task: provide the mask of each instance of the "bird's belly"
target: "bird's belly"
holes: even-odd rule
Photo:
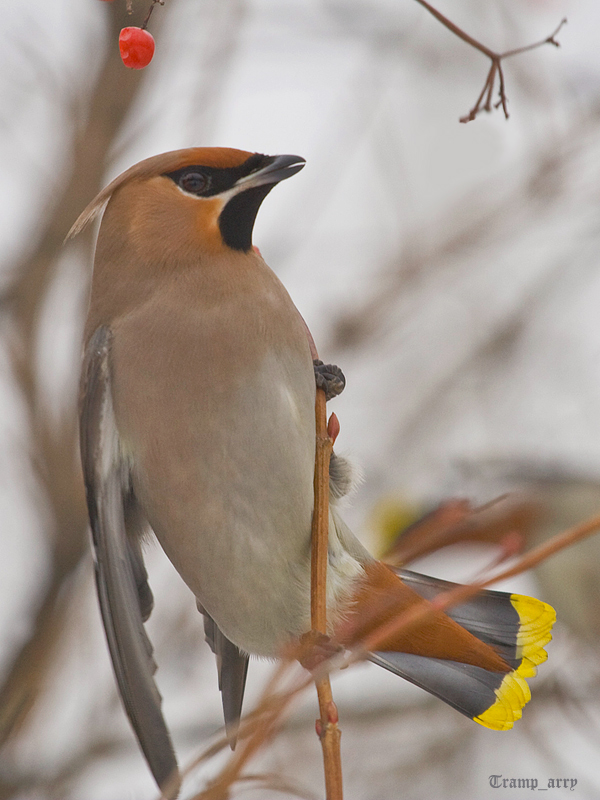
[[[310,551],[306,528],[295,530],[277,530],[279,537],[288,537],[287,547],[280,547],[276,538],[269,533],[270,520],[264,519],[257,535],[257,529],[248,530],[238,523],[222,527],[217,541],[211,542],[210,548],[205,547],[207,540],[215,538],[210,530],[202,530],[196,540],[197,545],[189,547],[186,562],[178,565],[179,572],[202,606],[211,616],[225,635],[241,649],[252,654],[270,657],[279,656],[286,642],[310,629]],[[172,556],[168,535],[159,537],[167,553]],[[297,547],[290,547],[292,537],[297,541]],[[212,557],[207,560],[207,548]]]
[[[263,475],[259,483],[257,473],[251,476],[245,489],[238,484],[231,490],[215,496],[214,484],[201,486],[192,500],[166,512],[150,513],[150,522],[165,551],[188,586],[225,635],[242,649],[258,655],[276,656],[288,639],[309,629],[311,496],[306,492],[296,495],[290,503],[269,501],[268,478]],[[218,481],[218,469],[213,476]]]
[[[308,382],[281,379],[286,370],[276,361],[267,360],[257,374],[222,398],[203,391],[167,392],[157,402],[190,421],[182,434],[160,438],[161,425],[150,442],[129,429],[127,447],[133,467],[134,490],[154,531],[177,571],[224,634],[243,650],[260,655],[277,656],[290,637],[299,635],[310,628],[310,534],[313,499],[314,446],[314,380],[311,369]],[[191,406],[180,408],[180,396],[196,398]],[[145,413],[151,413],[151,402]]]

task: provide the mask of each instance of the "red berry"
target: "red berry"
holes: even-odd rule
[[[147,66],[152,59],[155,48],[155,41],[151,34],[146,30],[136,27],[126,27],[121,30],[119,37],[119,47],[122,60],[126,67],[134,69],[141,69]]]

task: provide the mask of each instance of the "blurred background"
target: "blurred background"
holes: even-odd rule
[[[543,39],[568,15],[559,50],[548,46],[505,62],[510,121],[498,111],[463,126],[458,121],[473,105],[487,75],[488,61],[452,35],[412,0],[169,0],[155,9],[150,28],[158,43],[153,64],[139,73],[123,68],[116,48],[120,27],[142,22],[150,0],[133,0],[133,15],[127,17],[125,0],[3,3],[0,33],[0,686],[0,797],[28,800],[154,798],[156,791],[120,706],[96,605],[76,442],[76,401],[81,332],[86,306],[95,231],[89,230],[64,247],[63,238],[83,207],[111,178],[143,157],[185,146],[218,145],[307,157],[306,169],[267,198],[255,227],[255,242],[284,283],[311,328],[322,358],[344,368],[348,389],[331,404],[342,424],[336,448],[354,459],[365,477],[344,511],[356,533],[381,552],[402,529],[449,497],[485,503],[505,492],[526,512],[519,529],[526,548],[600,510],[600,7],[595,0],[439,0],[436,7],[497,51]],[[600,544],[593,538],[501,588],[529,592],[556,605],[559,621],[523,720],[507,735],[485,730],[424,693],[371,665],[346,671],[333,684],[340,711],[346,792],[350,800],[484,800],[495,795],[489,776],[577,780],[576,790],[552,789],[553,798],[600,796]],[[182,764],[191,759],[222,724],[215,665],[192,597],[156,545],[146,555],[157,604],[148,626],[154,645],[163,705]],[[322,796],[321,752],[313,727],[317,702],[310,692],[297,705],[280,736],[251,769],[278,774],[307,797]],[[419,559],[410,566],[445,578],[467,580],[497,556],[499,547],[483,535]],[[246,705],[249,709],[272,665],[252,662]],[[202,787],[218,761],[192,774],[185,797]],[[506,789],[503,794],[522,800],[530,792]],[[245,786],[244,797],[266,796]]]

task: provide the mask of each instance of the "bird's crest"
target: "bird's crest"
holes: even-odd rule
[[[250,152],[231,148],[219,148],[199,147],[171,151],[145,159],[126,170],[109,183],[88,205],[77,219],[67,234],[65,241],[73,238],[101,213],[106,204],[116,190],[131,180],[148,178],[177,170],[187,166],[196,164],[204,166],[220,168],[238,167],[254,154]]]

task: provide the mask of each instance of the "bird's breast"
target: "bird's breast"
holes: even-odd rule
[[[162,302],[127,316],[114,327],[114,410],[123,446],[132,468],[134,490],[156,534],[173,564],[227,637],[248,651],[273,656],[288,637],[307,630],[309,617],[310,529],[313,499],[315,385],[311,357],[303,325],[294,307],[283,298],[279,307],[270,296],[264,304],[244,302],[221,307]]]

